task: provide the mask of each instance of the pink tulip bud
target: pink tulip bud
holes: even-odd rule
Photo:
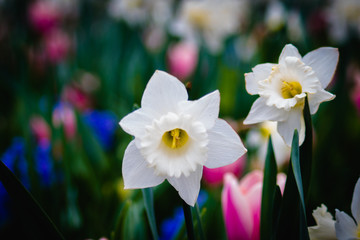
[[[198,58],[198,50],[197,48],[194,44],[182,42],[172,46],[168,49],[167,57],[168,55],[168,64],[170,73],[178,78],[183,81],[193,72],[197,64]]]
[[[56,6],[52,1],[36,1],[30,5],[28,12],[29,16],[29,20],[32,26],[38,31],[42,33],[47,33],[53,29],[58,25],[61,18],[61,15],[59,10]]]
[[[237,179],[232,173],[226,173],[224,180],[224,188],[222,192],[222,206],[226,229],[227,235],[229,240],[235,239],[254,240],[260,239],[260,223],[261,203],[263,179],[263,172],[258,170],[254,170],[242,178],[238,184]],[[278,184],[282,190],[285,184],[284,175],[279,173],[278,178]]]
[[[53,124],[55,127],[59,127],[63,125],[65,133],[65,135],[67,139],[72,139],[75,137],[76,131],[76,119],[74,111],[70,105],[66,104],[60,104],[62,103],[58,104],[53,111],[52,118]]]
[[[45,50],[47,57],[50,62],[55,64],[60,62],[64,60],[67,56],[70,50],[71,42],[69,36],[64,32],[60,30],[55,30],[46,35],[45,40]]]
[[[73,85],[68,85],[63,89],[61,99],[62,97],[62,101],[70,103],[73,106],[78,110],[82,112],[90,109],[91,105],[91,101],[90,96],[83,91],[78,87]]]
[[[208,185],[213,186],[217,186],[221,184],[222,184],[224,176],[227,173],[232,173],[236,176],[239,177],[242,173],[244,169],[246,162],[246,157],[244,154],[243,156],[233,163],[225,166],[223,167],[211,169],[206,167],[203,168],[203,179]]]
[[[51,131],[49,126],[42,116],[36,115],[34,116],[32,116],[30,120],[30,126],[31,130],[35,137],[38,143],[45,142],[49,142],[51,137]]]

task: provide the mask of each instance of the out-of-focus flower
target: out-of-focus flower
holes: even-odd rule
[[[50,62],[55,64],[60,62],[64,60],[68,56],[71,46],[71,42],[69,37],[68,34],[62,31],[57,29],[52,31],[48,34],[46,35],[44,40],[45,50],[47,58]]]
[[[254,56],[257,51],[258,42],[254,35],[255,34],[252,34],[248,36],[243,35],[239,36],[236,41],[235,50],[238,57],[242,60],[248,62],[252,61],[251,60]]]
[[[197,46],[191,43],[183,42],[174,45],[169,47],[167,54],[169,70],[171,74],[183,81],[190,75],[191,75],[195,68],[197,64],[198,60],[198,51]]]
[[[95,135],[99,141],[99,142],[104,149],[109,150],[113,145],[114,138],[115,134],[115,130],[116,130],[118,126],[117,123],[117,118],[114,113],[113,113],[109,111],[103,111],[91,110],[93,111],[84,112],[83,117],[85,121],[93,130]]]
[[[25,156],[25,146],[24,139],[17,137],[13,139],[12,144],[2,155],[0,160],[18,177],[21,182],[26,188],[30,188],[30,183],[28,175],[28,167],[27,162]],[[0,181],[0,226],[6,223],[9,217],[11,217],[9,208],[10,200],[6,191],[4,187]]]
[[[313,216],[315,220],[317,225],[316,226],[308,227],[309,235],[311,240],[336,240],[335,225],[335,219],[334,221],[332,214],[327,211],[327,207],[323,204],[319,207],[313,211]]]
[[[120,126],[128,133],[136,138],[128,145],[124,155],[122,170],[125,188],[142,188],[155,186],[161,183],[166,179],[177,190],[184,201],[191,206],[195,204],[200,188],[200,182],[204,166],[211,168],[221,167],[232,163],[244,154],[246,150],[239,137],[225,121],[218,118],[220,99],[220,95],[217,90],[196,101],[188,101],[188,96],[185,86],[176,78],[162,71],[156,71],[149,81],[144,92],[141,103],[141,108],[125,116],[120,122]]]
[[[275,1],[271,1],[267,8],[265,15],[265,23],[267,27],[269,30],[274,32],[279,30],[283,27],[284,27],[287,16],[286,17],[287,13],[284,6],[280,1],[274,0]]]
[[[177,235],[183,224],[184,220],[184,215],[182,207],[177,207],[174,212],[173,217],[164,220],[161,224],[160,230],[161,228],[160,239],[163,240],[167,240],[174,239]],[[204,191],[200,191],[198,199],[198,202],[199,208],[202,208],[206,201],[208,197],[207,193]]]
[[[290,41],[293,42],[299,42],[304,40],[304,36],[306,36],[305,32],[304,34],[304,29],[300,13],[296,10],[291,10],[287,16],[287,35]]]
[[[260,238],[260,220],[261,202],[263,178],[263,171],[256,170],[251,172],[242,178],[238,184],[237,179],[233,174],[229,173],[225,175],[225,179],[224,188],[222,192],[222,207],[228,240],[237,239],[248,239],[255,240]],[[286,177],[282,172],[278,177],[277,182],[283,192]]]
[[[61,13],[55,3],[51,1],[41,0],[40,0],[33,2],[29,7],[28,13],[29,17],[29,20],[32,26],[38,31],[42,33],[47,33],[49,32],[58,26],[61,19]]]
[[[355,186],[351,205],[351,210],[353,218],[352,218],[347,214],[344,212],[337,209],[336,210],[336,224],[335,222],[336,237],[340,240],[359,239],[360,237],[360,178],[359,178]]]
[[[242,174],[246,164],[246,157],[244,154],[243,156],[233,163],[223,167],[211,169],[206,167],[204,167],[203,172],[203,180],[208,184],[212,186],[216,186],[223,183],[223,179],[226,173],[231,173],[238,177]]]
[[[75,137],[76,131],[76,119],[74,111],[71,105],[64,103],[60,103],[55,106],[55,107],[52,114],[52,120],[54,127],[58,128],[62,125],[64,127],[65,135],[68,139],[72,139]]]
[[[51,186],[53,176],[52,172],[53,168],[53,161],[51,155],[51,146],[50,142],[42,142],[37,145],[37,146],[35,150],[35,169],[39,177],[40,182],[42,186],[47,187]]]
[[[268,63],[257,65],[253,70],[253,72],[245,74],[246,85],[246,89],[250,95],[257,94],[260,96],[253,104],[249,114],[243,124],[251,124],[266,121],[277,121],[277,129],[287,145],[291,146],[293,135],[295,129],[299,130],[299,145],[301,145],[305,137],[305,127],[303,115],[303,110],[306,96],[308,96],[309,105],[311,114],[315,114],[321,102],[332,100],[335,96],[323,89],[328,86],[334,74],[338,61],[338,52],[337,48],[323,47],[306,54],[303,59],[294,45],[288,44],[284,48],[279,58],[279,64],[274,64]]]
[[[222,49],[225,38],[239,31],[245,23],[247,19],[247,0],[240,0],[236,1],[230,0],[217,1],[211,0],[202,0],[200,1],[182,1],[179,10],[170,30],[174,34],[180,36],[186,40],[192,42],[199,44],[204,41],[208,49],[213,53],[219,53]]]
[[[277,122],[266,121],[262,123],[256,128],[251,128],[247,136],[246,141],[249,147],[255,148],[257,149],[256,154],[256,162],[259,163],[261,168],[265,167],[264,166],[268,145],[269,137],[271,137],[275,158],[278,166],[282,165],[288,161],[290,157],[291,148],[286,145],[284,141],[276,130],[277,126]]]
[[[172,10],[171,12],[173,1],[171,0],[110,0],[108,7],[108,12],[110,16],[116,19],[121,19],[125,21],[128,25],[133,26],[149,24],[150,23],[159,26],[164,26],[169,19],[170,19],[172,15]]]
[[[49,126],[42,116],[38,115],[35,115],[31,117],[30,122],[30,127],[38,143],[41,142],[49,142],[51,137],[51,131]]]
[[[329,24],[330,29],[329,30],[330,36],[337,42],[341,43],[345,41],[349,35],[349,31],[352,30],[360,36],[360,2],[357,0],[332,0],[329,8],[327,9],[326,14],[327,20]]]
[[[360,67],[357,65],[353,63],[351,63],[347,68],[347,78],[351,87],[351,89],[350,96],[353,103],[357,110],[359,117],[360,115]]]
[[[82,112],[88,110],[92,107],[92,102],[90,96],[83,91],[78,87],[75,85],[68,85],[64,87],[64,88],[61,95],[61,100],[70,104],[73,106],[78,110]]]

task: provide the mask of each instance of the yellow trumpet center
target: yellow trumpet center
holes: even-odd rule
[[[162,137],[162,140],[165,144],[167,146],[170,148],[175,149],[180,148],[186,144],[188,140],[189,137],[185,130],[177,128],[172,130],[171,130],[164,133]]]
[[[298,94],[302,93],[302,87],[299,82],[293,81],[288,82],[286,81],[282,81],[281,88],[281,93],[283,97],[283,98],[287,99],[292,98]]]

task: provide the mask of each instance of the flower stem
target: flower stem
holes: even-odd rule
[[[186,227],[188,238],[189,240],[193,240],[195,239],[194,234],[193,222],[191,213],[191,209],[189,205],[184,201],[182,199],[183,204],[183,208],[185,219]]]
[[[154,206],[153,199],[153,193],[152,188],[144,188],[142,190],[147,216],[152,234],[154,240],[155,240],[159,239],[157,231],[156,223],[155,218]]]

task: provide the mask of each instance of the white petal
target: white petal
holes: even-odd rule
[[[360,178],[359,178],[355,186],[352,200],[351,207],[352,214],[355,219],[359,225],[360,223]]]
[[[122,172],[124,181],[125,189],[132,189],[152,187],[158,185],[164,181],[165,177],[155,175],[153,169],[148,167],[146,162],[142,156],[139,150],[136,148],[135,141],[131,141],[125,151],[122,167]]]
[[[291,44],[287,44],[283,49],[279,58],[279,64],[283,64],[285,60],[285,58],[291,56],[291,57],[295,57],[301,59],[301,55],[299,53],[297,48]]]
[[[335,98],[335,95],[334,95],[327,91],[319,88],[315,94],[308,94],[309,104],[310,112],[311,114],[315,114],[317,111],[319,107],[320,103],[324,102],[325,101],[329,101]]]
[[[336,209],[336,224],[335,222],[336,237],[340,240],[346,240],[353,239],[357,239],[356,233],[357,229],[356,225],[353,219],[348,215],[344,212],[340,211]]]
[[[145,131],[145,126],[151,124],[152,120],[152,116],[144,111],[144,109],[139,109],[127,115],[123,118],[121,120],[119,123],[123,130],[129,134],[134,136],[136,137],[143,136]]]
[[[206,167],[211,168],[216,168],[224,166],[232,163],[239,159],[242,155],[246,153],[247,151],[242,142],[239,136],[231,127],[225,120],[218,119],[215,125],[212,129],[208,131],[209,140],[208,149],[208,159],[205,164]]]
[[[338,62],[339,54],[338,49],[336,48],[326,47],[322,47],[306,54],[302,59],[304,63],[312,68],[316,74],[320,81],[323,88],[326,88],[330,82],[333,77]]]
[[[287,119],[288,111],[286,111],[282,109],[277,108],[274,106],[270,106],[266,105],[266,99],[262,97],[259,97],[253,104],[250,111],[248,115],[244,121],[244,124],[252,124],[261,122],[266,121],[282,121],[286,119]]]
[[[320,208],[319,206],[316,210],[313,211],[313,216],[317,224],[316,226],[308,227],[308,228],[310,239],[319,239],[334,240],[336,239],[335,226],[335,222],[333,219],[332,215],[328,212],[327,213],[327,208],[323,203]]]
[[[284,121],[279,121],[277,127],[277,129],[279,133],[282,137],[287,145],[291,147],[294,131],[296,129],[297,129],[299,134],[299,145],[301,145],[304,139],[304,130],[305,126],[303,126],[302,121],[305,121],[303,120],[302,109],[300,108],[296,108],[290,111],[289,112],[288,119]]]
[[[261,64],[257,65],[252,69],[254,71],[251,73],[246,73],[245,75],[246,89],[247,90],[249,94],[258,94],[259,90],[259,87],[258,82],[266,79],[270,76],[272,69],[272,67],[276,64],[266,63],[265,64]]]
[[[192,116],[195,121],[200,121],[204,125],[206,129],[209,129],[213,127],[217,118],[218,118],[219,113],[220,101],[220,94],[218,90],[215,91],[206,95],[198,100],[181,102],[180,105],[180,109],[186,114],[188,114]]]
[[[171,75],[165,72],[156,70],[153,75],[149,81],[145,89],[141,102],[141,107],[147,109],[147,111],[152,111],[159,116],[170,111],[175,112],[178,104],[181,101],[186,101],[188,98],[187,92],[185,87],[178,79]]]
[[[204,167],[198,166],[194,173],[193,171],[188,177],[183,176],[182,174],[179,178],[173,177],[171,177],[167,178],[167,179],[172,186],[177,190],[180,196],[188,205],[193,206],[195,205],[200,189],[200,181],[202,176],[203,168]]]

